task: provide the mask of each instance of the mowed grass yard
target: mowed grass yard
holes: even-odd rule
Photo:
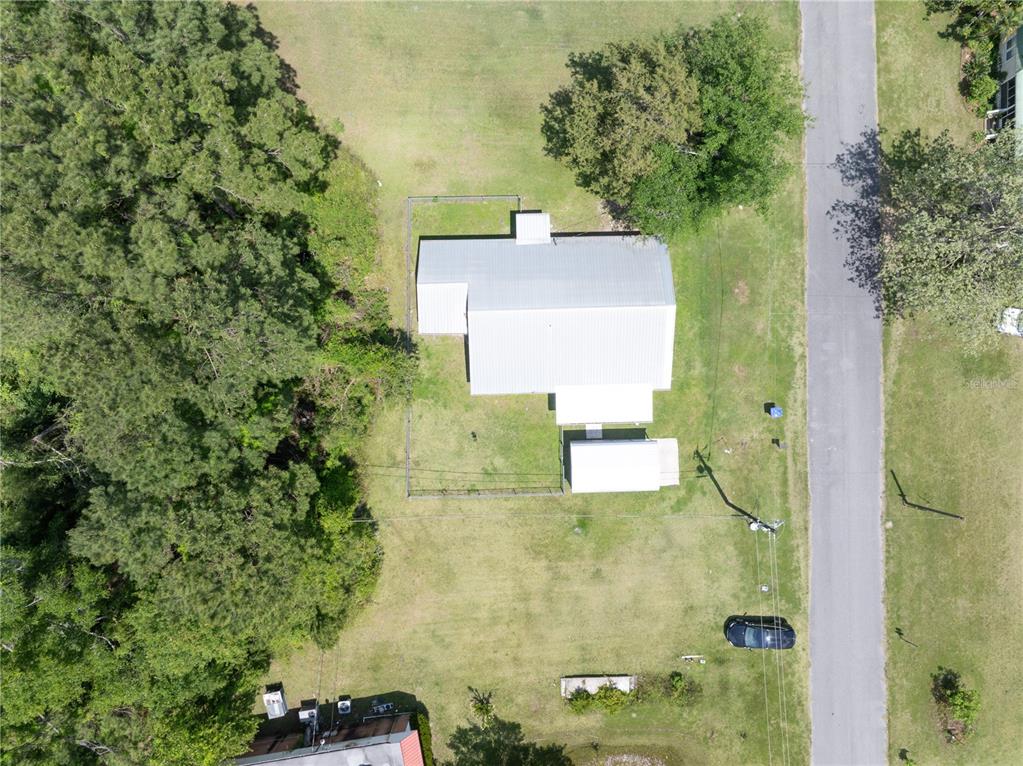
[[[910,501],[965,516],[965,523],[904,507],[889,474],[887,518],[893,525],[886,535],[888,617],[890,756],[894,763],[903,749],[919,764],[1019,764],[1023,726],[1023,667],[1017,653],[1023,642],[1023,470],[1019,440],[1023,425],[1023,341],[1000,335],[991,349],[979,354],[965,353],[948,331],[925,316],[891,325],[885,340],[886,465],[896,473]],[[944,20],[924,21],[921,3],[877,3],[880,121],[891,132],[919,127],[930,136],[945,128],[964,143],[983,126],[963,105],[958,93],[959,50],[956,43],[938,38]],[[965,685],[980,691],[982,705],[975,734],[964,744],[945,744],[930,693],[931,677],[941,665],[961,672]]]
[[[407,499],[404,490],[405,408],[396,404],[381,414],[359,458],[386,559],[374,597],[328,652],[302,647],[272,669],[292,698],[411,692],[429,709],[437,754],[469,713],[467,686],[493,691],[498,716],[521,723],[528,738],[565,744],[578,764],[610,752],[643,753],[670,763],[800,763],[809,760],[805,640],[794,651],[770,656],[728,648],[721,631],[730,613],[783,613],[806,636],[806,509],[803,305],[803,192],[799,168],[768,211],[735,210],[697,234],[671,244],[678,310],[673,389],[656,394],[651,436],[677,437],[682,455],[682,486],[648,494],[550,497]],[[280,55],[295,68],[302,95],[322,123],[344,122],[343,138],[380,178],[381,282],[390,289],[396,318],[405,310],[405,196],[441,194],[521,194],[524,207],[551,211],[557,231],[607,228],[599,201],[575,187],[571,174],[542,154],[539,105],[565,81],[567,54],[751,7],[709,4],[267,4],[258,6],[263,25],[278,38]],[[461,340],[418,337],[423,376],[415,390],[412,458],[417,486],[469,476],[480,487],[557,472],[557,430],[545,397],[469,398]],[[572,714],[559,698],[559,676],[583,673],[666,674],[673,670],[689,671],[704,687],[702,698],[684,711],[650,699],[617,714]],[[507,204],[417,205],[413,224],[417,234],[507,232]],[[730,511],[689,455],[703,448],[728,498],[764,518],[786,522],[776,539],[753,533]],[[788,2],[754,9],[768,18],[777,43],[797,62],[799,10]],[[785,419],[772,422],[762,411],[767,399],[786,407]],[[684,665],[679,656],[706,654],[706,665]],[[772,436],[789,444],[783,451],[771,445]]]

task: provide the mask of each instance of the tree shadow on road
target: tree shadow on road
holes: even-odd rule
[[[878,130],[867,130],[862,133],[858,143],[844,145],[844,151],[837,156],[831,167],[839,171],[843,184],[850,192],[849,196],[835,202],[827,214],[835,224],[835,233],[847,242],[849,248],[845,265],[850,274],[850,281],[867,291],[873,298],[876,312],[880,317],[882,306],[882,293],[880,280],[881,258],[879,245],[882,227],[881,204],[883,155]]]

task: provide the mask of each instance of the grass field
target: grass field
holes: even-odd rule
[[[885,334],[886,465],[895,472],[910,501],[964,516],[963,522],[902,506],[889,474],[887,518],[893,525],[886,535],[889,654],[888,670],[891,760],[896,761],[903,749],[919,764],[1015,764],[1020,758],[1019,734],[1023,729],[1023,667],[1015,651],[1023,642],[1023,468],[1019,441],[1023,419],[1023,341],[1003,336],[988,352],[973,355],[962,352],[946,329],[925,318],[894,323]],[[961,103],[957,89],[959,54],[957,44],[936,37],[942,21],[923,22],[921,4],[883,2],[877,4],[880,123],[892,131],[920,127],[931,135],[945,128],[964,142],[982,126]],[[982,708],[975,733],[965,744],[945,744],[930,694],[931,676],[940,665],[960,671],[966,686],[980,690]]]
[[[498,716],[521,723],[528,738],[565,744],[578,764],[611,752],[645,753],[674,764],[807,762],[806,643],[772,657],[728,648],[720,632],[732,613],[783,613],[805,637],[806,543],[802,186],[798,172],[768,211],[735,210],[699,234],[671,244],[678,310],[673,389],[656,395],[651,435],[678,437],[683,455],[681,486],[652,494],[568,497],[405,499],[403,406],[393,405],[378,418],[361,457],[371,510],[378,521],[386,560],[373,601],[342,634],[334,651],[300,649],[272,669],[292,698],[411,692],[429,709],[437,753],[468,714],[467,686],[494,690]],[[338,118],[346,124],[343,139],[381,178],[381,278],[390,289],[396,317],[404,310],[404,200],[407,195],[509,193],[550,212],[559,231],[606,228],[599,201],[575,187],[571,175],[541,153],[539,104],[565,81],[567,53],[685,23],[700,23],[733,6],[690,4],[283,4],[260,5],[261,21],[279,40],[281,56],[295,68],[302,96],[325,125]],[[435,476],[472,476],[478,485],[557,469],[557,430],[544,397],[469,399],[460,340],[417,338],[424,369],[413,400],[413,475],[421,487]],[[558,677],[579,672],[665,674],[673,670],[689,670],[704,686],[701,701],[683,711],[655,699],[616,714],[571,714],[558,697]],[[506,207],[470,204],[416,207],[416,233],[484,233],[508,226]],[[701,447],[730,500],[766,518],[787,522],[775,540],[746,530],[688,455]],[[758,7],[795,63],[798,46],[798,13],[794,3]],[[773,422],[762,413],[767,399],[785,405],[787,418]],[[677,658],[686,654],[706,654],[706,665],[684,666]],[[772,436],[788,442],[786,451],[771,446]]]

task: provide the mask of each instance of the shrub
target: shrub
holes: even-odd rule
[[[593,703],[593,694],[582,688],[576,688],[567,699],[567,703],[573,712],[581,714],[590,708]]]
[[[969,41],[967,45],[968,55],[962,67],[962,79],[960,83],[960,90],[964,98],[974,106],[978,116],[983,116],[988,109],[998,89],[998,82],[991,74],[997,71],[997,47],[994,40],[987,38],[981,38]]]
[[[616,713],[635,700],[635,694],[625,692],[610,684],[605,684],[599,688],[597,692],[593,696],[594,703],[609,713]]]
[[[600,708],[609,713],[614,714],[638,699],[636,692],[625,692],[617,688],[613,684],[607,683],[600,687],[596,693],[591,693],[582,688],[575,689],[567,699],[567,703],[572,711],[580,714],[594,707]]]
[[[695,679],[680,672],[676,671],[671,673],[668,680],[669,688],[669,696],[672,701],[680,706],[687,706],[696,700],[702,692],[702,686]]]
[[[937,673],[932,676],[932,696],[941,711],[943,719],[942,723],[949,741],[958,741],[966,737],[973,729],[980,707],[979,691],[964,688],[960,673],[940,666]]]
[[[482,728],[486,728],[494,721],[494,708],[492,700],[493,692],[482,692],[469,686],[471,709],[473,713],[479,720]]]
[[[434,766],[434,760],[432,750],[432,735],[429,720],[425,713],[420,712],[415,715],[415,728],[419,734],[424,766]]]

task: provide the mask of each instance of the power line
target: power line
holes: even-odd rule
[[[396,521],[426,521],[443,520],[521,518],[550,519],[563,521],[572,519],[653,520],[734,519],[743,517],[739,514],[581,514],[569,512],[550,512],[520,512],[452,513],[383,517],[376,519],[352,519],[351,523],[384,523]]]
[[[784,763],[789,764],[788,722],[783,663],[783,652],[779,650],[776,654],[777,672],[779,683],[779,699],[782,718],[782,742]],[[772,577],[771,587],[773,592],[774,614],[779,616],[780,606],[777,555],[776,535],[769,535],[769,548]]]
[[[769,758],[769,764],[773,764],[773,756],[771,738],[771,726],[769,704],[767,673],[765,649],[761,650],[763,683],[765,712],[765,726],[767,735]],[[757,578],[757,585],[759,610],[763,616],[763,602],[762,591],[760,590],[761,576],[759,549],[759,534],[754,531],[755,543],[755,551]]]

